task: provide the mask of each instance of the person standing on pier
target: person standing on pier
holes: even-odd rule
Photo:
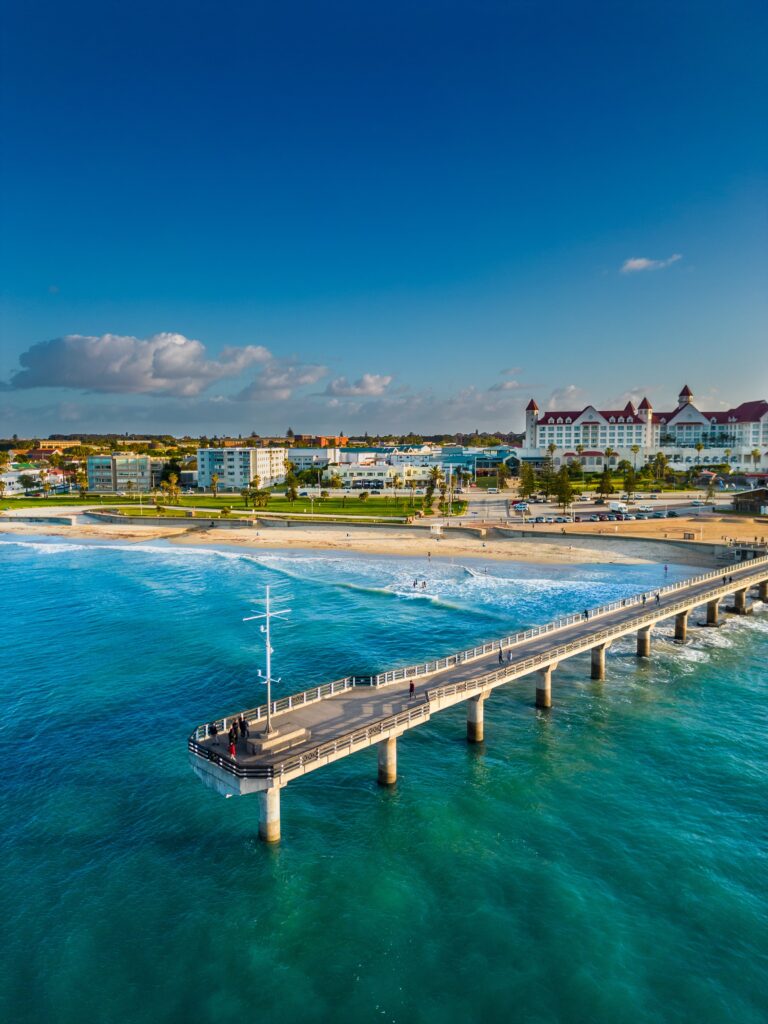
[[[415,695],[415,685],[413,680],[411,680],[409,686],[409,699],[413,699]]]
[[[499,664],[502,664],[504,659],[503,658],[503,653],[501,649],[500,648],[498,658]]]

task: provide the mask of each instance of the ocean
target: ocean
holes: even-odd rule
[[[605,683],[590,682],[588,655],[564,663],[554,675],[552,711],[535,710],[533,678],[496,689],[485,705],[485,744],[467,745],[463,706],[442,713],[398,742],[398,784],[390,791],[376,786],[376,749],[359,753],[293,782],[282,793],[282,842],[277,848],[258,843],[256,798],[223,799],[200,784],[187,763],[186,738],[198,722],[264,702],[257,671],[263,664],[257,623],[243,623],[269,586],[292,612],[274,632],[275,697],[350,673],[365,674],[425,659],[691,574],[687,566],[551,565],[222,549],[5,537],[0,540],[2,671],[5,765],[0,796],[1,1019],[20,1024],[168,1024],[243,1019],[289,1024],[520,1022],[527,1024],[763,1024],[768,1016],[768,915],[766,911],[768,608],[713,630],[691,627],[686,647],[671,643],[671,625],[654,632],[652,659],[638,662],[631,638],[610,649]]]

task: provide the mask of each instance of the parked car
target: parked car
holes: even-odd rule
[[[667,517],[676,518],[680,517],[680,513],[674,510],[671,510],[667,512]]]

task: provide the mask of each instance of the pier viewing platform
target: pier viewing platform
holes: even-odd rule
[[[266,704],[198,726],[188,741],[191,766],[203,782],[225,796],[257,794],[259,798],[259,836],[269,843],[280,839],[280,789],[305,774],[372,745],[378,745],[378,780],[383,786],[396,783],[397,738],[429,720],[432,715],[461,702],[467,702],[467,741],[480,743],[484,737],[484,702],[496,687],[530,676],[535,676],[535,706],[551,708],[553,674],[563,660],[590,652],[590,677],[599,681],[606,678],[606,652],[614,641],[636,632],[638,657],[650,658],[653,627],[674,618],[674,640],[685,643],[690,613],[702,608],[703,626],[717,627],[722,612],[750,614],[750,590],[761,602],[768,602],[768,555],[705,573],[651,592],[641,593],[427,662],[365,677],[347,677],[271,702],[272,734],[265,734]],[[235,756],[230,756],[227,730],[242,717],[248,724],[248,736],[238,739]]]

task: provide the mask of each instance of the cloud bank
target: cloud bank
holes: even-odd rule
[[[112,334],[97,336],[67,335],[34,344],[18,357],[22,368],[11,377],[10,389],[53,387],[73,388],[92,392],[148,394],[189,397],[198,395],[215,382],[237,375],[252,364],[269,362],[272,358],[270,351],[258,345],[224,348],[217,359],[207,359],[205,346],[199,341],[176,333],[162,332],[145,339]]]

